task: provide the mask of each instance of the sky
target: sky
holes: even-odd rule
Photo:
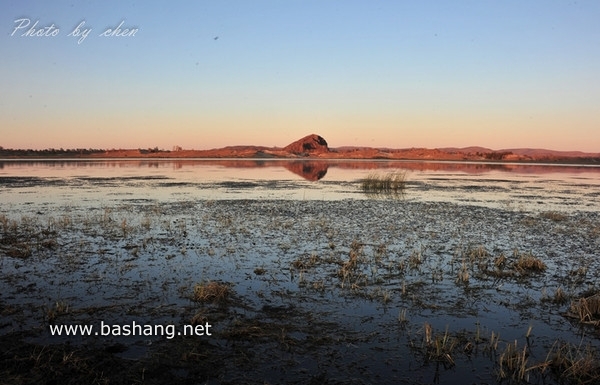
[[[324,137],[331,147],[360,146],[402,148],[421,147],[429,148],[482,146],[494,149],[539,148],[600,152],[600,1],[539,0],[474,1],[232,0],[151,2],[119,1],[18,1],[0,1],[0,85],[0,146],[7,148],[160,148],[209,149],[232,145],[283,146],[313,132]]]

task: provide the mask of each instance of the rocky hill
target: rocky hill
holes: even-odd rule
[[[293,154],[301,156],[308,156],[318,154],[328,153],[329,151],[328,145],[325,139],[320,136],[315,134],[311,134],[292,143],[283,148],[283,151]]]

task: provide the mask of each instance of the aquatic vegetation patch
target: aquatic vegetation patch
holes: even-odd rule
[[[521,382],[529,382],[529,373],[534,367],[528,366],[529,353],[526,344],[521,349],[518,345],[517,341],[515,339],[514,343],[508,343],[498,359],[498,365],[497,374],[500,380],[508,379]]]
[[[519,256],[517,260],[514,264],[514,267],[516,271],[522,274],[537,273],[542,272],[546,270],[546,265],[541,259],[534,256],[530,253],[519,254],[515,250],[515,254]]]
[[[46,314],[48,322],[51,323],[55,322],[56,318],[59,316],[64,315],[69,313],[70,309],[70,307],[66,301],[64,301],[60,300],[55,302],[54,306],[51,307],[46,310]]]
[[[212,303],[217,303],[221,304],[225,303],[229,300],[231,293],[230,285],[229,284],[213,281],[196,283],[193,289],[192,299],[197,302]]]
[[[402,196],[406,188],[406,174],[402,172],[393,172],[385,175],[373,174],[368,175],[367,177],[361,180],[360,185],[363,192],[368,195],[394,196],[398,197]]]
[[[572,301],[570,306],[565,316],[576,319],[581,323],[600,327],[600,293],[599,293],[586,297],[582,297],[576,300]]]
[[[435,361],[443,363],[445,367],[451,367],[455,365],[455,362],[452,356],[459,342],[457,338],[449,334],[448,329],[442,334],[433,335],[433,327],[428,323],[424,323],[424,343],[427,360]]]
[[[570,384],[589,385],[600,383],[600,358],[597,350],[588,345],[575,345],[570,343],[560,342],[556,342],[548,355],[547,362],[548,367],[563,380]]]
[[[535,274],[541,274],[548,268],[541,258],[535,256],[530,252],[524,253],[514,250],[511,257],[507,257],[504,252],[494,256],[484,249],[469,253],[472,264],[475,259],[480,272],[484,275],[498,278],[519,277],[524,277]],[[476,258],[472,258],[475,253]]]

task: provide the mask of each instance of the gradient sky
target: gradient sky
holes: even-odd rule
[[[206,149],[239,144],[282,146],[312,132],[322,135],[332,147],[351,145],[400,148],[485,146],[494,149],[529,147],[600,152],[600,1],[537,1],[386,1],[312,0],[148,2],[72,1],[1,1],[0,6],[0,53],[0,146],[7,148],[170,148]],[[60,30],[55,37],[20,36],[30,28],[15,30],[15,20],[24,18],[38,22],[37,29],[53,25]],[[115,28],[123,21],[123,28],[138,28],[134,37],[99,37],[108,28]],[[78,37],[68,36],[82,20],[92,32],[78,45]]]

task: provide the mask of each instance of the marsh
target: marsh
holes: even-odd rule
[[[5,164],[1,174],[0,251],[0,335],[12,347],[1,356],[6,365],[2,375],[24,384],[39,376],[51,375],[64,380],[67,372],[58,370],[52,352],[79,358],[65,363],[81,379],[100,378],[112,384],[124,378],[147,383],[159,383],[166,373],[184,382],[229,383],[490,383],[527,380],[531,383],[574,383],[598,376],[599,325],[573,317],[574,305],[599,293],[600,208],[597,204],[598,170],[594,168],[567,168],[547,173],[478,168],[441,165],[408,168],[406,163],[359,168],[360,162],[330,164],[321,180],[309,181],[272,162],[254,169],[200,161],[187,163],[114,161],[98,163]],[[129,335],[50,335],[50,325],[92,325],[96,328],[102,325],[151,325],[180,330],[192,325],[211,325],[209,336]],[[361,180],[368,175],[405,172],[405,190],[401,198],[362,193]],[[82,365],[96,355],[120,369],[112,373],[105,366]],[[588,371],[572,374],[577,359],[588,359]]]

